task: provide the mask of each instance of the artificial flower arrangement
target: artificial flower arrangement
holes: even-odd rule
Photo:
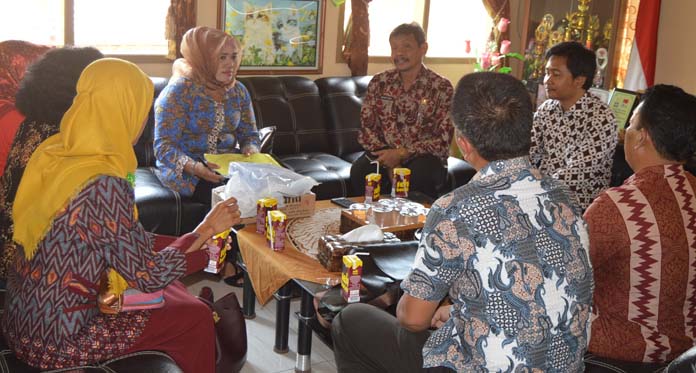
[[[474,67],[474,71],[489,71],[509,74],[513,70],[508,65],[507,59],[513,58],[524,61],[524,56],[519,53],[510,51],[511,45],[511,41],[506,39],[501,40],[502,34],[506,32],[511,21],[506,18],[500,18],[496,25],[492,29],[489,39],[485,46],[485,50],[480,54]],[[470,43],[468,40],[465,47],[468,54],[470,50]]]

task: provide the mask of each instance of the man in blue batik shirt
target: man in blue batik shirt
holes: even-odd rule
[[[581,372],[584,367],[582,359],[587,347],[593,285],[592,269],[587,254],[588,236],[581,212],[566,186],[532,167],[529,156],[533,108],[525,88],[512,76],[494,73],[474,73],[462,78],[457,87],[451,112],[456,128],[456,140],[465,160],[479,170],[472,181],[437,200],[428,214],[414,267],[401,286],[405,293],[398,304],[396,318],[374,307],[362,304],[350,305],[333,320],[332,332],[338,372],[517,371]]]

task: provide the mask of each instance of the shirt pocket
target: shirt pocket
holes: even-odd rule
[[[377,116],[379,120],[382,127],[392,122],[396,114],[394,111],[395,109],[395,99],[392,97],[383,95],[378,98],[375,107]]]
[[[433,129],[438,127],[439,123],[435,123],[437,122],[436,116],[438,108],[437,104],[437,100],[433,100],[432,98],[421,98],[418,102],[417,106],[415,110],[416,111],[415,116],[416,127],[420,129]]]

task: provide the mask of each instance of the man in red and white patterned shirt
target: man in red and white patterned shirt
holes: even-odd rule
[[[696,154],[696,97],[674,86],[658,85],[647,91],[632,117],[626,132],[624,147],[627,162],[636,173],[620,186],[606,190],[589,206],[585,215],[589,230],[590,256],[595,275],[594,310],[598,318],[593,321],[589,351],[597,356],[626,361],[663,363],[671,360],[693,346],[696,339],[696,192],[696,177],[684,169],[684,163]]]
[[[359,194],[364,190],[366,174],[375,172],[376,166],[370,162],[374,160],[379,162],[382,175],[382,191],[387,194],[391,190],[390,173],[394,167],[406,167],[411,169],[410,190],[422,192],[434,198],[438,196],[438,190],[445,182],[447,170],[447,160],[453,133],[453,125],[448,115],[453,93],[452,82],[422,65],[428,47],[423,29],[416,23],[398,25],[390,34],[391,56],[395,68],[375,75],[369,85],[361,110],[361,129],[357,140],[367,152],[355,161],[351,169],[351,181],[353,190]]]
[[[550,175],[567,185],[575,194],[583,211],[600,192],[609,187],[614,153],[618,138],[614,115],[609,106],[587,91],[590,87],[596,70],[595,53],[576,42],[562,42],[551,47],[546,54],[547,61],[544,85],[548,99],[535,112],[530,155],[532,162],[542,173]]]

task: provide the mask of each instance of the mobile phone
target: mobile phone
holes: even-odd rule
[[[331,202],[344,208],[349,208],[352,204],[356,203],[356,202],[344,197],[337,197],[331,199]]]

